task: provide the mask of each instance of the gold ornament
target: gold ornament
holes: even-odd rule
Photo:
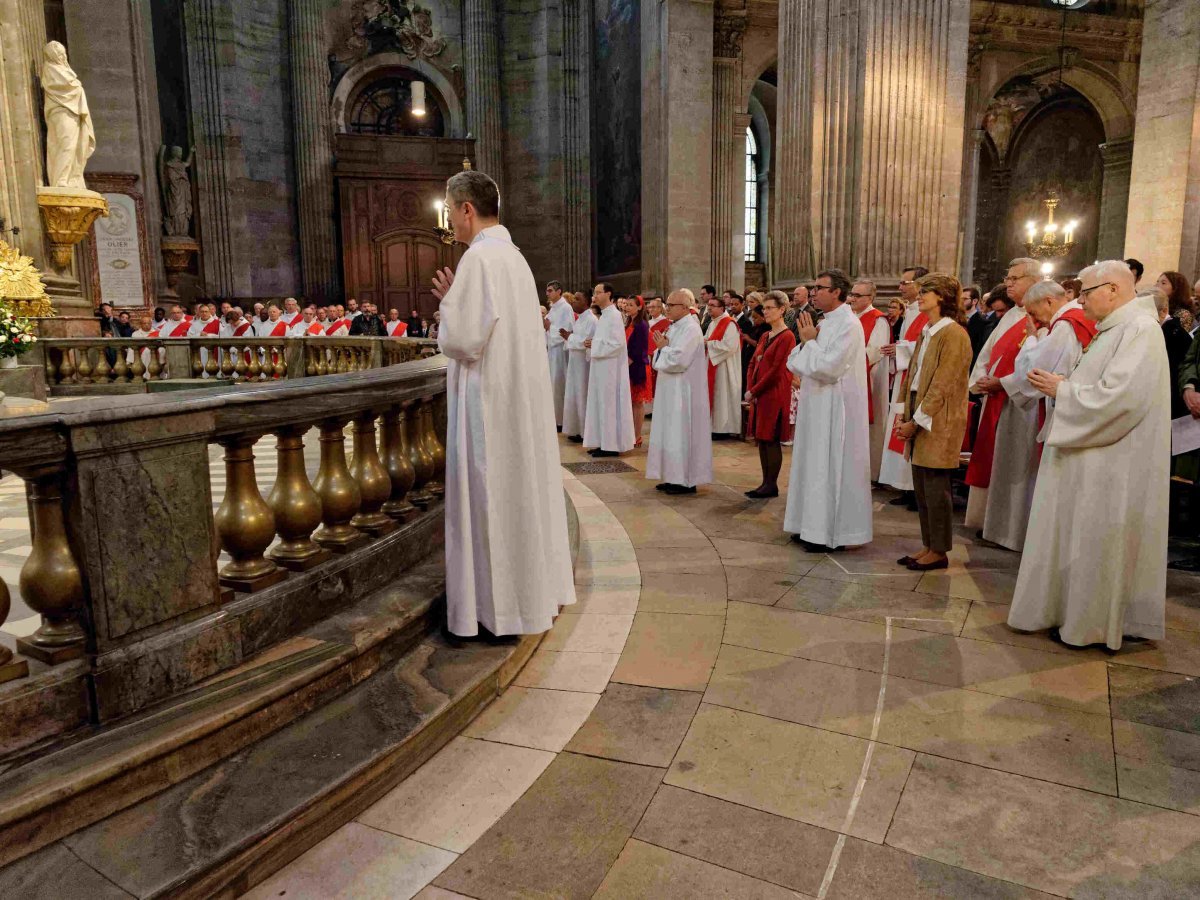
[[[48,317],[53,315],[50,301],[46,294],[39,270],[34,267],[32,258],[23,255],[4,241],[0,239],[0,302],[13,303],[17,315],[23,317]]]
[[[109,215],[108,203],[103,196],[93,191],[62,188],[43,188],[37,190],[37,200],[42,216],[44,227],[51,244],[51,258],[54,265],[63,270],[69,267],[75,246],[85,238],[97,218]]]

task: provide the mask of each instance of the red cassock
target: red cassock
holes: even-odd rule
[[[1007,401],[1007,393],[1002,389],[988,395],[984,404],[965,480],[970,487],[989,488],[995,452],[995,439],[1000,416]],[[1002,378],[1014,373],[1016,359],[1027,336],[1025,319],[1016,320],[992,347],[988,364],[989,374],[996,378]]]
[[[756,399],[751,403],[747,431],[748,436],[760,440],[792,440],[793,427],[789,423],[791,396],[791,374],[787,368],[788,357],[797,344],[791,330],[786,329],[768,341],[769,333],[761,337],[748,369],[747,378],[747,389]]]
[[[868,344],[878,319],[885,315],[879,310],[871,307],[860,318],[864,333],[864,339]],[[869,423],[874,424],[874,407],[871,384],[872,380],[870,374],[871,365],[869,359],[866,365],[867,371],[867,385],[868,415]],[[880,365],[885,364],[881,361]]]

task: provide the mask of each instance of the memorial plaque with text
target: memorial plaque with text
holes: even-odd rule
[[[153,304],[150,288],[150,275],[142,195],[133,189],[138,176],[88,174],[89,187],[102,193],[109,204],[109,217],[97,219],[90,236],[92,296],[95,303],[105,302],[117,307],[145,307]]]

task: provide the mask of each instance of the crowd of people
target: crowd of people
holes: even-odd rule
[[[899,491],[892,503],[918,513],[922,545],[896,563],[918,572],[948,568],[953,539],[953,484],[962,475],[968,489],[966,523],[985,542],[1024,554],[1009,624],[1020,630],[1054,629],[1052,636],[1071,646],[1121,646],[1122,639],[1162,637],[1170,474],[1196,462],[1190,457],[1171,458],[1170,418],[1200,415],[1200,353],[1191,288],[1181,274],[1169,272],[1141,293],[1138,261],[1103,261],[1062,282],[1044,278],[1040,261],[1013,259],[1004,282],[986,293],[918,265],[901,272],[898,297],[879,309],[876,284],[830,268],[791,292],[719,293],[713,285],[650,296],[622,295],[606,282],[572,296],[556,281],[547,285],[543,319],[557,428],[596,458],[614,457],[642,446],[642,411],[652,412],[646,473],[666,494],[690,494],[713,479],[712,441],[745,437],[757,443],[763,480],[745,496],[758,501],[778,497],[784,445],[793,445],[783,527],[805,550],[832,554],[873,540],[872,485]]]

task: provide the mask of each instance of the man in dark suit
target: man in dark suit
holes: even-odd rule
[[[709,326],[712,320],[708,310],[708,303],[717,296],[715,285],[707,284],[701,287],[699,300],[700,324],[702,332],[706,334]]]
[[[973,285],[963,289],[962,296],[963,308],[967,317],[966,328],[972,345],[972,367],[997,320],[990,317],[985,310],[980,308],[981,297],[979,288]]]

